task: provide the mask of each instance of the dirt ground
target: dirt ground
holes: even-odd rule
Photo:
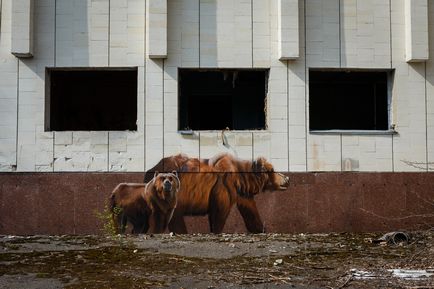
[[[371,242],[383,234],[299,234],[295,235],[277,234],[242,235],[238,234],[206,235],[175,235],[167,234],[151,236],[147,235],[129,236],[0,236],[0,288],[53,289],[61,288],[88,289],[101,288],[295,288],[434,288],[434,230],[422,232],[412,232],[409,243],[389,244],[379,244]],[[417,270],[422,271],[406,271],[398,277],[396,269]]]

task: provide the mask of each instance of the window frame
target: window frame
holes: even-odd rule
[[[181,100],[181,90],[182,80],[180,76],[180,72],[183,71],[204,72],[209,71],[215,72],[232,71],[260,71],[265,72],[265,85],[264,108],[264,128],[250,129],[232,129],[229,131],[236,132],[244,133],[253,132],[268,132],[269,128],[268,112],[269,90],[269,84],[271,68],[267,67],[255,67],[250,68],[242,67],[244,68],[232,67],[212,67],[208,68],[192,67],[178,67],[177,72],[177,130],[179,134],[184,135],[192,135],[196,132],[220,132],[222,129],[191,129],[187,130],[181,128],[181,119],[180,117],[182,108],[180,104]]]
[[[348,129],[339,129],[317,130],[310,130],[310,115],[307,118],[307,127],[309,134],[316,135],[322,135],[320,134],[329,135],[389,135],[398,133],[395,129],[395,123],[393,117],[393,97],[392,97],[395,74],[395,68],[340,68],[308,67],[308,78],[311,71],[318,72],[383,72],[387,73],[387,113],[388,129],[382,130],[370,130]],[[310,114],[310,106],[309,102],[310,96],[310,80],[306,82],[307,98],[306,111]]]
[[[45,95],[44,103],[44,132],[60,132],[91,131],[96,131],[94,130],[55,130],[51,128],[51,73],[57,71],[116,71],[118,72],[123,71],[135,71],[137,75],[136,84],[136,119],[140,118],[139,117],[138,97],[139,91],[139,66],[106,67],[82,67],[79,66],[75,67],[45,67],[45,90],[44,97]],[[125,131],[138,132],[138,127],[136,123],[136,130],[130,130],[127,129],[123,130],[96,130],[99,131]]]

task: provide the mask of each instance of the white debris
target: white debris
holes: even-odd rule
[[[136,249],[132,251],[134,252],[132,253],[137,253],[139,251]]]
[[[276,266],[281,265],[283,263],[283,259],[276,259],[273,265]]]
[[[419,279],[428,278],[434,275],[434,269],[424,270],[416,270],[398,269],[392,269],[387,271],[392,272],[392,276],[395,277],[407,279]]]
[[[377,278],[377,277],[374,273],[366,271],[354,269],[351,269],[351,274],[354,279],[362,280],[367,279],[372,279]]]

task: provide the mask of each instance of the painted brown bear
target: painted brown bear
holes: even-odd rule
[[[146,184],[140,183],[120,183],[113,191],[110,198],[110,208],[111,210],[113,223],[116,233],[125,233],[125,230],[128,223],[132,225],[132,233],[142,233],[148,228],[147,217],[147,205],[142,195],[144,191]]]
[[[173,213],[177,205],[177,195],[180,188],[180,182],[176,170],[171,173],[161,173],[155,172],[154,178],[146,185],[143,197],[149,209],[148,219],[149,217],[149,233],[163,233],[166,229],[173,215]]]
[[[182,184],[178,196],[178,204],[169,226],[170,230],[177,233],[187,233],[183,215],[208,215],[211,233],[221,233],[231,209],[235,203],[244,220],[248,232],[257,233],[265,231],[254,199],[255,195],[266,190],[286,190],[289,183],[289,178],[279,173],[274,172],[273,166],[263,158],[259,158],[254,161],[240,160],[228,154],[222,154],[210,159],[200,159],[191,158],[184,162],[179,170],[180,180]],[[155,167],[161,166],[162,161],[167,167],[170,163],[177,164],[179,155],[162,159]],[[146,178],[153,169],[146,173]]]
[[[170,173],[161,173],[155,172],[153,179],[148,183],[120,183],[113,191],[110,198],[112,217],[117,233],[124,233],[128,222],[132,225],[132,233],[136,234],[141,233],[146,233],[148,230],[152,233],[163,233],[169,222],[177,202],[177,193],[180,187],[180,183],[176,172]]]

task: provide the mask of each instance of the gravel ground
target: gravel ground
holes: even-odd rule
[[[97,236],[0,236],[0,288],[52,289],[59,288],[89,289],[98,288],[291,288],[408,288],[416,289],[434,288],[434,231],[412,232],[410,242],[396,244],[372,243],[383,234],[300,234],[296,235],[274,234],[242,235],[238,234],[206,235],[179,235]],[[392,269],[416,270],[420,271],[404,271],[401,277],[393,275]]]

